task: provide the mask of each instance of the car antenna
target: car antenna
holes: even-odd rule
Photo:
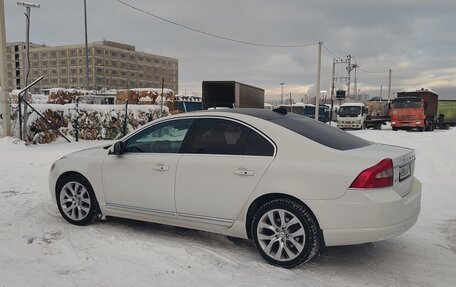
[[[272,111],[280,114],[285,115],[288,113],[286,109],[286,108],[283,107],[279,107],[272,110]]]

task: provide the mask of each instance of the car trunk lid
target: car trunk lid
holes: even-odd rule
[[[390,158],[393,162],[393,188],[400,196],[405,197],[412,189],[415,165],[415,151],[412,149],[397,146],[381,144],[374,144],[365,147],[349,151],[348,152],[356,153],[357,156],[369,159],[374,165],[386,158]],[[371,167],[369,166],[365,168]]]

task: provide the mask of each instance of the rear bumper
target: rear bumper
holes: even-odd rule
[[[417,221],[421,208],[421,183],[415,178],[411,190],[405,197],[401,197],[397,192],[390,188],[372,191],[348,190],[346,194],[342,197],[329,203],[318,203],[322,205],[313,210],[324,210],[315,214],[323,231],[325,242],[327,246],[333,246],[358,244],[377,241],[387,239],[402,234],[411,228]]]

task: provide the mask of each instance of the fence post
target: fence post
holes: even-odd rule
[[[125,136],[127,133],[127,129],[128,113],[128,99],[125,104],[125,116],[123,130],[123,135]]]
[[[79,136],[79,106],[78,108],[79,101],[79,97],[76,97],[76,118],[75,129],[76,127],[75,138],[76,142],[78,142]]]

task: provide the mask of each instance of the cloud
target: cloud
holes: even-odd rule
[[[212,33],[247,41],[283,44],[314,43],[321,41],[340,57],[351,54],[364,71],[382,71],[393,70],[393,91],[402,89],[406,86],[430,86],[447,98],[456,96],[456,88],[454,84],[456,60],[456,39],[454,35],[456,4],[455,0],[402,0],[385,0],[381,2],[356,0],[334,1],[325,0],[315,1],[234,0],[230,1],[212,0],[158,0],[154,1],[124,0],[129,3],[174,21]],[[114,0],[87,0],[88,8],[89,41],[97,41],[105,38],[134,45],[140,50],[179,58],[179,84],[181,90],[201,91],[202,80],[236,80],[264,88],[271,97],[280,97],[279,82],[284,82],[297,98],[302,98],[316,82],[317,46],[288,49],[268,48],[236,44],[185,30],[125,7]],[[32,10],[31,41],[39,43],[46,43],[50,45],[82,43],[84,39],[83,1],[33,0],[41,4],[41,8]],[[24,15],[13,1],[5,1],[7,41],[20,41],[25,38]],[[388,83],[387,73],[368,73],[358,70],[358,81],[360,90],[378,95],[381,84],[385,88]],[[322,57],[322,89],[330,90],[333,53],[324,49]]]

